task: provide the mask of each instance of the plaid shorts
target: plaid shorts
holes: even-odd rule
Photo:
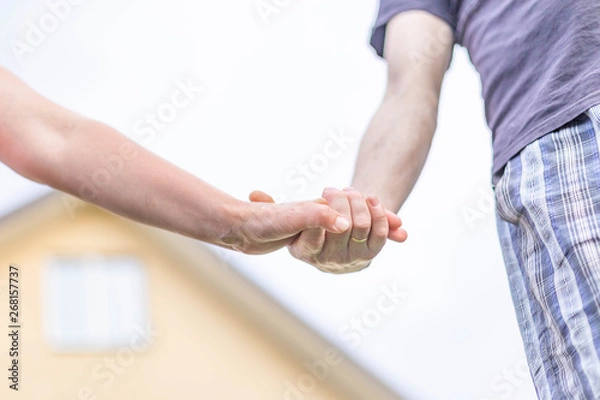
[[[561,128],[533,142],[508,162],[495,189],[497,208],[497,224],[513,300],[531,374],[540,399],[600,399],[600,106],[596,106]]]

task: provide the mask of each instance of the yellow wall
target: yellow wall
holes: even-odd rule
[[[78,210],[74,218],[67,213],[35,229],[30,229],[24,237],[0,241],[0,326],[6,330],[8,316],[6,282],[9,262],[20,265],[22,325],[21,389],[18,394],[8,390],[7,372],[1,374],[0,398],[17,398],[26,400],[125,399],[223,399],[256,400],[285,399],[286,381],[295,382],[307,371],[283,349],[271,344],[266,336],[255,330],[229,306],[224,304],[208,290],[204,290],[198,279],[175,263],[173,258],[148,243],[120,219],[91,207]],[[90,354],[55,353],[48,347],[42,332],[41,282],[40,272],[48,258],[57,255],[95,253],[99,251],[108,254],[125,254],[138,256],[147,268],[149,284],[150,317],[154,329],[161,334],[147,350],[135,355],[135,359],[108,385],[104,359],[116,357],[116,353]],[[342,399],[322,383],[305,399]],[[8,364],[8,337],[4,333],[0,338],[0,370],[5,371]],[[105,374],[102,379],[95,378],[93,373],[99,367]],[[303,399],[291,396],[290,400]]]

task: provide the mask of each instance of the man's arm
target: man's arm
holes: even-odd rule
[[[158,157],[102,123],[88,119],[55,104],[36,93],[7,70],[0,68],[0,160],[25,177],[79,197],[123,216],[214,244],[250,253],[265,253],[290,244],[304,229],[321,228],[335,232],[343,232],[350,224],[323,201],[318,201],[279,205],[242,202],[231,197],[189,173]]]
[[[390,226],[391,219],[385,217],[385,209],[397,211],[409,195],[424,165],[436,126],[438,104],[442,80],[450,60],[453,40],[452,30],[447,23],[428,13],[421,11],[408,11],[395,16],[387,25],[384,55],[388,63],[388,85],[383,102],[373,119],[361,144],[352,187],[344,190],[326,190],[323,195],[334,209],[351,221],[352,227],[341,235],[316,229],[304,231],[289,248],[293,256],[314,265],[324,271],[336,273],[354,272],[367,267],[384,246],[387,238],[400,242],[406,240],[407,234],[399,225]],[[372,196],[364,197],[362,193]]]
[[[395,211],[400,209],[418,179],[429,151],[436,126],[438,105],[442,81],[450,60],[453,44],[453,34],[449,25],[431,14],[421,11],[409,11],[397,15],[387,24],[384,51],[384,56],[388,64],[388,85],[382,104],[376,113],[361,143],[352,186],[364,193],[377,194],[385,207]]]

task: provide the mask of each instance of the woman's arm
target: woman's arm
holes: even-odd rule
[[[42,97],[5,69],[0,68],[0,160],[25,177],[71,194],[123,216],[214,244],[248,253],[266,253],[287,245],[304,229],[318,227],[334,232],[343,232],[350,223],[321,201],[313,201],[279,205],[239,201],[145,149],[113,129],[99,122],[88,119],[66,109]]]

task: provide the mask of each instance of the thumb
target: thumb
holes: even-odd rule
[[[297,211],[288,216],[287,223],[289,228],[294,231],[302,231],[313,228],[320,228],[333,233],[341,233],[347,230],[350,226],[350,222],[332,208],[318,201],[308,201],[300,205],[293,208]]]
[[[275,203],[274,199],[271,196],[264,192],[257,190],[256,190],[249,194],[249,200],[252,202],[273,203]]]

